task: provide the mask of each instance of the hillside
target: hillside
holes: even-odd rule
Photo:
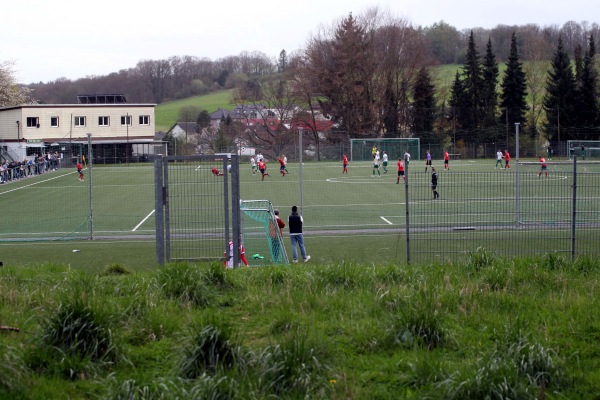
[[[184,107],[191,105],[199,107],[206,110],[210,113],[216,111],[219,107],[224,108],[232,108],[232,90],[226,90],[199,96],[196,96],[157,105],[155,110],[156,126],[156,130],[165,132],[171,128],[175,122],[177,122],[179,110]]]
[[[191,105],[204,109],[211,113],[215,111],[219,108],[233,108],[232,90],[226,90],[169,102],[157,105],[155,112],[156,124],[156,130],[165,132],[170,129],[177,120],[179,111],[183,107]],[[456,73],[462,66],[458,64],[448,64],[431,68],[432,75],[436,88],[437,94],[448,92]],[[498,65],[500,70],[499,83],[501,78],[506,65],[502,63]]]

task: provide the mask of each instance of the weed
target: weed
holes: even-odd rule
[[[305,336],[295,335],[282,345],[270,346],[258,352],[253,352],[247,357],[253,359],[252,368],[256,384],[261,392],[277,398],[326,398],[331,386],[327,377],[330,375],[330,370],[324,360],[327,358],[322,348],[309,344]]]
[[[29,358],[31,367],[62,375],[70,379],[82,379],[95,372],[98,368],[110,365],[117,361],[120,352],[114,341],[110,325],[109,316],[81,300],[77,299],[70,302],[61,304],[56,312],[43,320],[43,334]]]
[[[555,252],[551,252],[544,255],[541,262],[542,266],[548,269],[552,270],[556,270],[563,269],[567,263],[564,257],[559,255]]]
[[[183,348],[183,355],[179,367],[179,376],[189,379],[195,379],[207,372],[213,374],[220,371],[233,369],[236,365],[236,359],[239,353],[239,349],[231,342],[232,331],[226,326],[218,327],[210,324],[201,327],[193,336]]]
[[[474,252],[469,253],[467,264],[467,268],[476,272],[491,265],[496,259],[495,254],[491,252],[486,250],[482,247],[478,247]]]
[[[587,256],[578,257],[573,264],[573,269],[579,273],[583,274],[583,275],[587,276],[591,274],[600,270],[600,263],[596,260],[598,259],[593,257],[585,255]]]
[[[21,357],[17,353],[15,349],[0,342],[0,396],[3,391],[11,391],[17,389],[22,381],[22,377],[24,376],[25,370]]]
[[[127,275],[131,274],[131,270],[130,272],[126,267],[119,263],[111,263],[106,266],[104,270],[104,275]]]
[[[201,399],[224,400],[239,398],[236,389],[236,382],[226,377],[215,377],[207,375],[203,375],[192,381],[187,380],[180,378],[160,378],[147,384],[142,384],[132,379],[125,380],[121,383],[114,382],[110,382],[110,389],[107,397],[111,399],[143,400],[152,399],[162,400],[177,399]]]
[[[206,284],[207,275],[202,272],[199,267],[193,266],[186,263],[171,264],[161,269],[158,274],[157,279],[158,284],[167,298],[175,299],[184,304],[189,304],[200,307],[206,307],[213,301],[214,295],[214,289]]]
[[[220,263],[211,263],[208,268],[204,268],[200,269],[203,280],[207,286],[220,289],[228,290],[233,288],[233,284],[227,272]]]
[[[431,349],[447,344],[449,340],[449,334],[444,326],[438,304],[438,298],[436,294],[429,290],[422,290],[415,294],[409,303],[397,308],[396,314],[392,320],[391,327],[388,333],[390,339],[393,344],[408,347],[416,346]]]

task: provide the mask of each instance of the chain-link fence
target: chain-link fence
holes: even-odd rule
[[[558,251],[566,255],[600,254],[597,243],[600,232],[600,165],[593,161],[554,159],[547,163],[548,177],[535,159],[523,160],[520,164],[510,161],[511,169],[503,169],[504,161],[497,165],[495,158],[450,160],[449,170],[444,170],[442,160],[434,155],[433,166],[437,168],[439,200],[432,200],[431,169],[425,170],[425,161],[412,161],[407,168],[408,186],[397,175],[396,159],[390,159],[386,167],[373,168],[373,162],[350,162],[347,174],[343,171],[341,157],[332,161],[315,161],[307,156],[302,165],[288,155],[287,172],[281,174],[278,160],[269,157],[264,181],[245,158],[240,156],[239,179],[241,200],[267,199],[286,216],[293,205],[299,206],[305,218],[307,237],[335,234],[343,242],[345,236],[364,232],[397,236],[401,261],[421,262],[456,259],[482,248],[508,255],[525,255]],[[81,182],[74,167],[60,168],[0,185],[0,200],[3,206],[0,240],[5,241],[117,238],[125,240],[156,237],[156,198],[154,165],[143,163],[117,166],[88,164]],[[212,175],[212,166],[224,173],[223,160],[175,161],[173,179],[177,179],[177,188],[172,191],[172,206],[181,208],[173,216],[172,227],[182,240],[174,252],[175,258],[186,259],[196,257],[185,254],[188,245],[212,246],[207,240],[207,218],[202,217],[178,199],[188,197],[207,206],[224,207],[222,186],[225,176]],[[221,234],[214,240],[209,256],[221,258],[226,237]],[[218,213],[211,211],[208,216],[218,218]],[[226,176],[231,185],[232,174]]]

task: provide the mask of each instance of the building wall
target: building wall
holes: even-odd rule
[[[90,133],[93,142],[100,141],[107,143],[127,140],[135,141],[136,139],[153,140],[155,135],[155,104],[101,104],[39,105],[35,104],[4,108],[0,108],[0,142],[7,150],[13,158],[21,159],[25,157],[28,147],[43,147],[55,142],[63,143],[73,141],[86,141]],[[76,126],[75,121],[76,117],[85,117],[85,126]],[[131,125],[121,124],[121,117],[131,117]],[[37,118],[38,125],[28,126],[28,118]],[[99,117],[107,117],[108,124],[104,126],[99,125]],[[148,124],[140,124],[140,116],[147,116]],[[53,117],[58,118],[58,126],[52,126],[51,122]]]
[[[21,116],[20,109],[10,109],[5,111],[0,111],[0,139],[5,141],[10,140],[17,140],[17,129],[19,129],[19,138],[22,138],[22,130],[19,125],[15,124],[18,120],[20,124]]]
[[[134,105],[118,104],[112,105],[102,104],[100,105],[39,105],[23,106],[7,109],[0,109],[0,139],[7,141],[13,141],[17,140],[16,121],[20,121],[20,139],[31,142],[43,141],[48,142],[86,139],[88,132],[92,134],[92,140],[99,139],[105,140],[130,137],[130,139],[143,138],[153,138],[155,133],[155,126],[154,105]],[[38,118],[39,127],[27,127],[27,117]],[[75,117],[85,117],[85,126],[75,126]],[[130,116],[132,122],[129,126],[121,124],[121,117]],[[108,117],[108,126],[99,126],[99,117]],[[140,125],[139,116],[148,116],[148,125]],[[58,117],[58,127],[52,127],[51,123],[52,117]]]

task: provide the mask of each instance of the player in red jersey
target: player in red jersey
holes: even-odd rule
[[[280,165],[280,172],[282,175],[282,177],[285,176],[286,172],[285,170],[286,166],[285,160],[284,162],[282,155],[278,159],[278,161]]]
[[[81,162],[78,161],[77,166],[77,170],[79,174],[79,180],[82,181],[84,180],[84,175],[82,171],[83,168]]]
[[[397,164],[398,171],[397,174],[397,182],[395,183],[399,184],[399,180],[401,176],[405,182],[406,181],[405,172],[405,168],[404,163],[401,158],[399,158]]]
[[[261,172],[262,178],[261,180],[264,181],[264,177],[267,176],[271,176],[267,173],[266,172],[266,168],[267,168],[266,164],[262,158],[258,163],[258,167],[260,172]]]
[[[348,171],[347,167],[348,165],[348,159],[346,155],[344,153],[342,162],[343,166],[343,173],[346,173],[347,175]]]
[[[541,166],[540,173],[539,171],[538,177],[539,177],[543,174],[541,173],[545,173],[545,176],[548,177],[548,174],[546,161],[544,157],[539,157],[539,159]]]
[[[505,169],[510,169],[510,164],[509,166],[510,159],[510,155],[507,149],[505,149],[504,157],[505,161]]]
[[[445,170],[449,170],[449,154],[445,149],[443,154],[444,158],[444,168]]]
[[[223,176],[223,172],[222,174],[216,167],[213,167],[211,171],[214,174],[212,175],[219,176]]]

